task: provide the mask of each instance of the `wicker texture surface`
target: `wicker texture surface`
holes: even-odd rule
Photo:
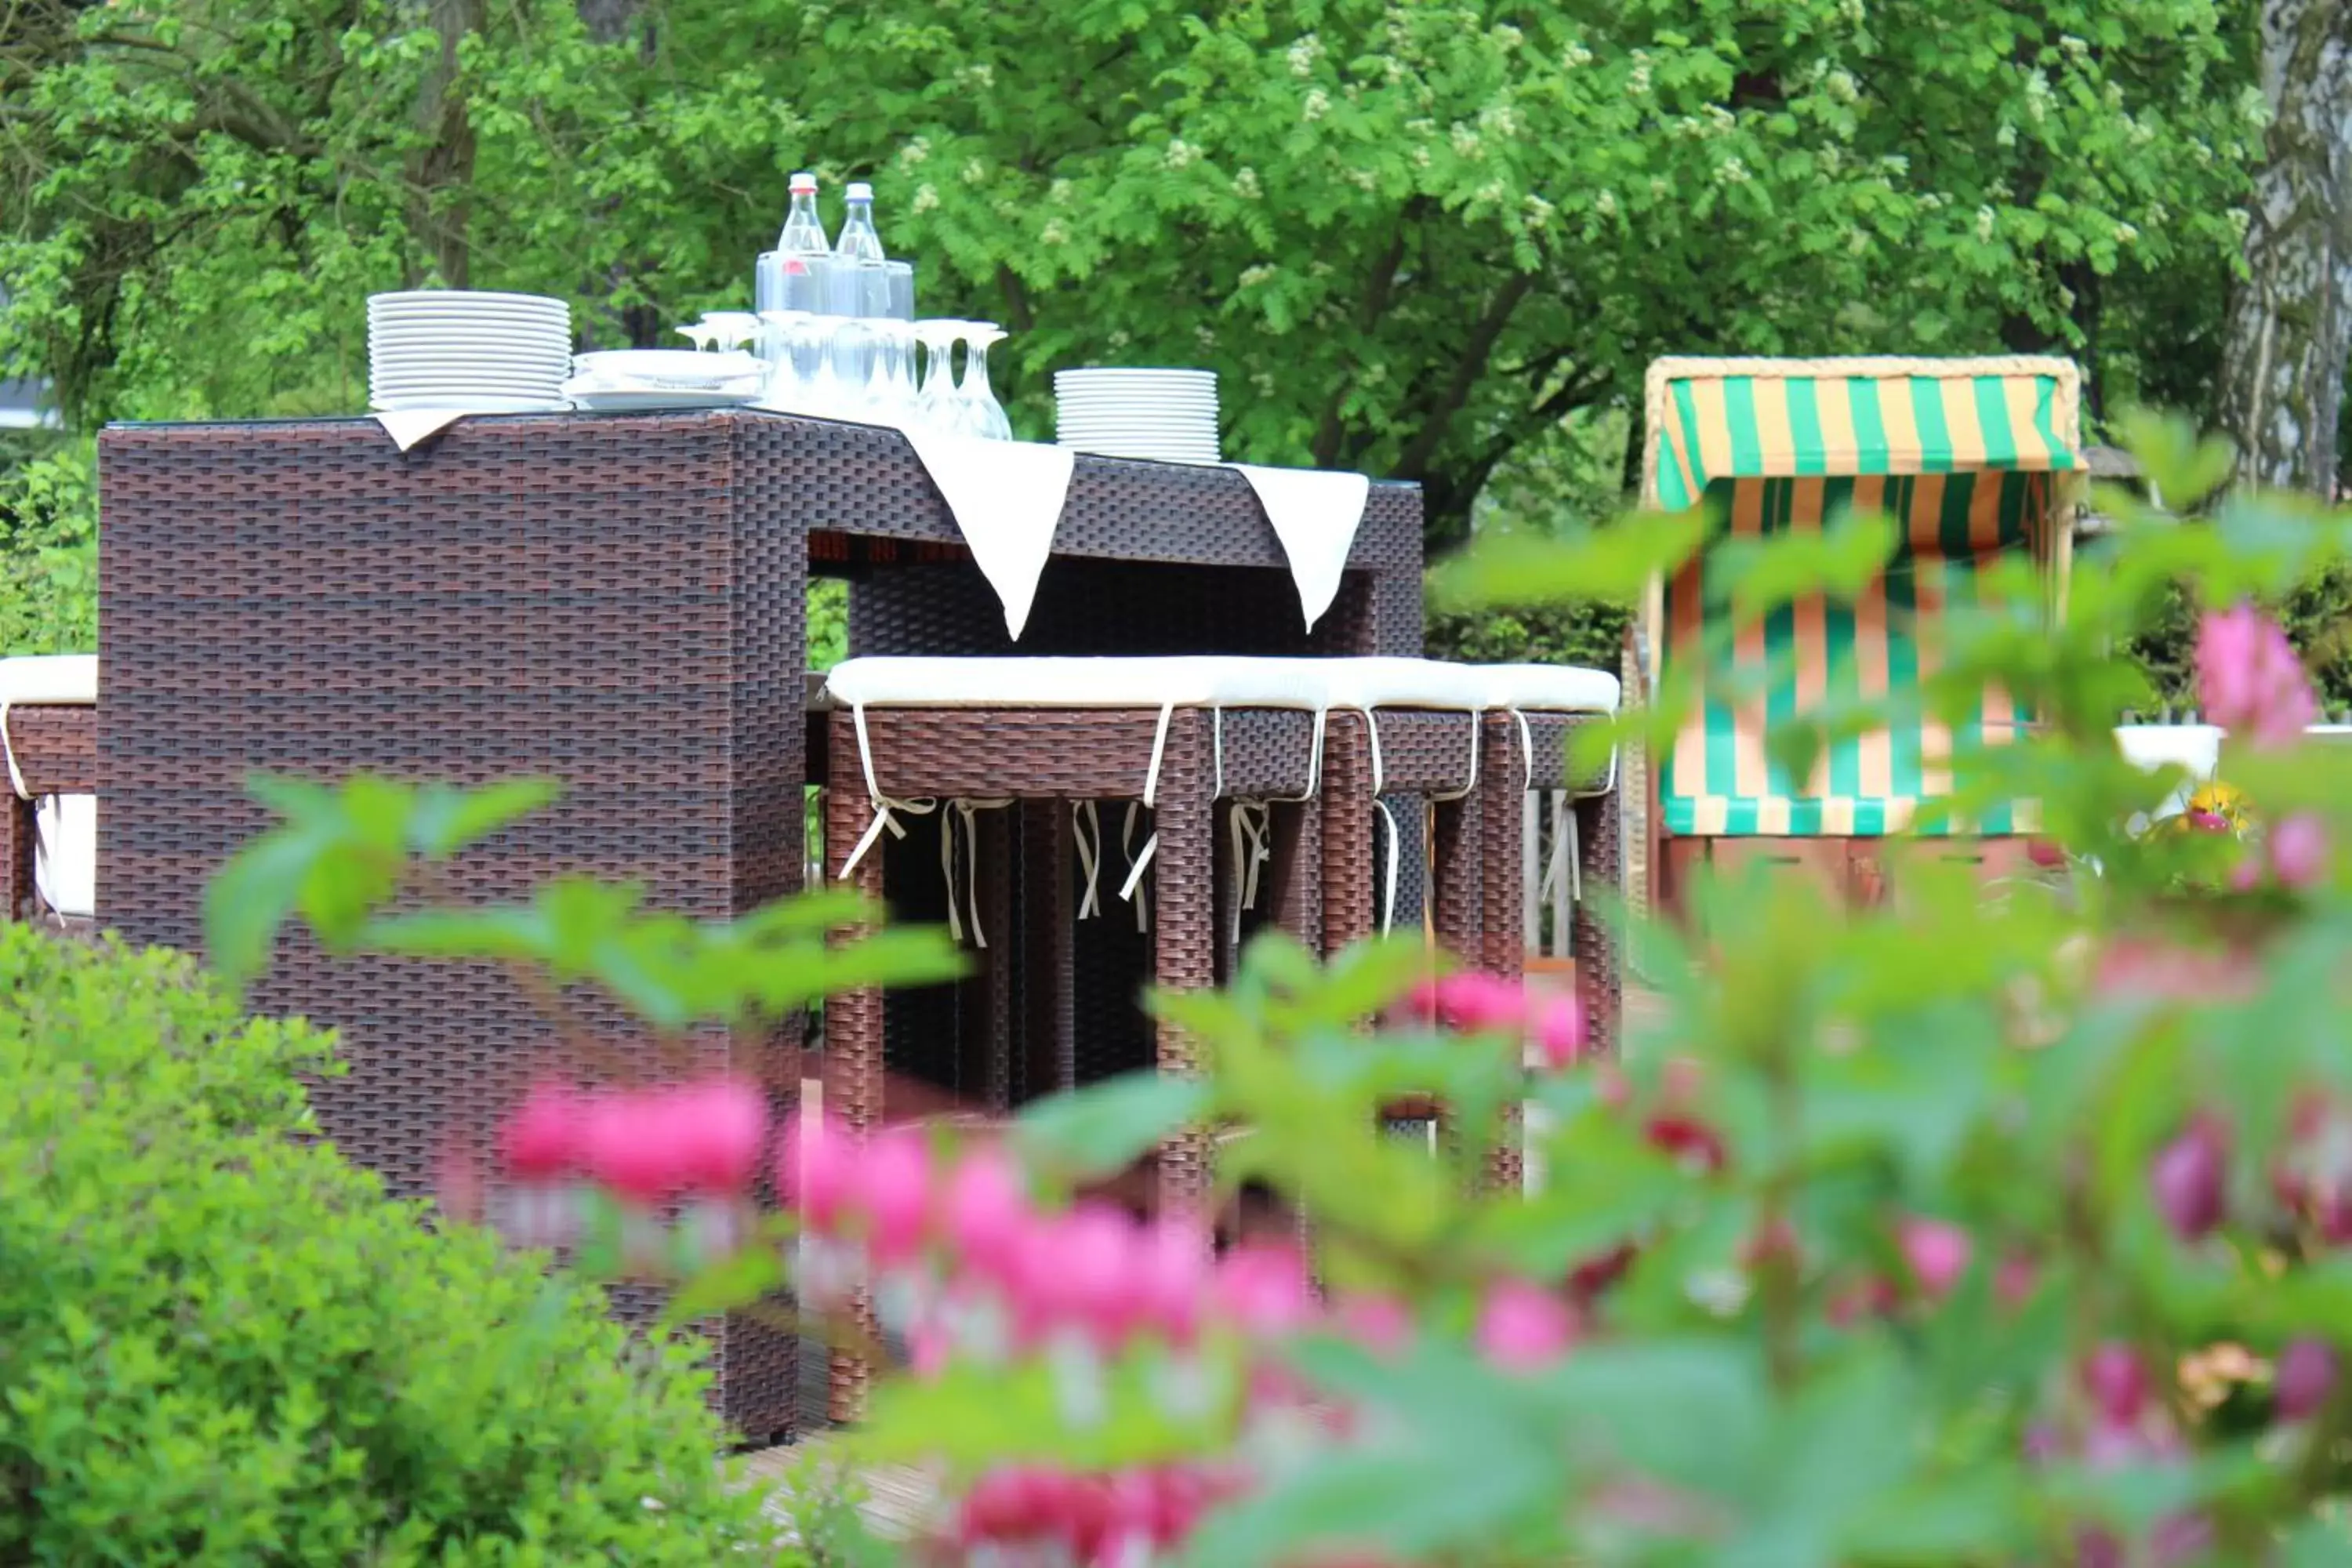
[[[38,903],[35,870],[38,850],[37,808],[42,795],[95,794],[98,775],[96,709],[88,705],[26,705],[12,706],[5,718],[10,752],[30,798],[19,798],[9,789],[0,835],[0,918],[22,919],[36,911]]]
[[[197,948],[204,884],[267,819],[244,789],[254,770],[336,778],[362,769],[468,784],[528,774],[562,780],[562,803],[482,847],[451,879],[460,897],[517,899],[555,869],[643,883],[655,904],[700,917],[726,917],[796,889],[803,862],[804,589],[813,537],[884,542],[920,564],[874,571],[852,597],[856,651],[958,653],[1003,618],[967,560],[945,504],[900,436],[867,427],[734,412],[471,418],[404,455],[371,420],[112,427],[100,436],[100,657],[107,679],[96,744],[103,793],[98,906],[130,941]],[[1288,651],[1420,651],[1420,493],[1411,486],[1374,486],[1339,600],[1309,642],[1274,536],[1246,481],[1233,471],[1080,458],[1024,652],[1074,651],[1090,635],[1119,651],[1231,651],[1244,627],[1290,628]],[[353,1070],[317,1092],[322,1128],[399,1193],[422,1192],[446,1140],[488,1129],[551,1040],[550,1027],[505,978],[480,965],[331,959],[289,936],[253,1002],[338,1026]],[[790,1429],[792,1341],[733,1319],[716,1330],[720,1407],[754,1437]],[[1204,895],[1200,916],[1143,937],[1108,919],[1082,928],[1190,974],[1208,948],[1214,913]],[[1211,811],[1162,810],[1161,878],[1207,876]],[[714,1030],[694,1039],[702,1056],[782,1083],[790,1031],[737,1039]],[[988,1033],[1024,1004],[1016,986],[938,1005]],[[1104,963],[1091,990],[1133,1017],[1135,969]],[[1022,854],[1009,820],[987,847],[999,862]],[[1027,924],[1017,889],[982,915]],[[1010,1070],[982,1086],[991,1100],[1012,1094]],[[1073,1006],[1089,995],[1081,947]],[[1208,737],[1185,731],[1187,766]],[[592,1027],[631,1033],[609,1010]],[[1179,1157],[1171,1182],[1195,1180]]]

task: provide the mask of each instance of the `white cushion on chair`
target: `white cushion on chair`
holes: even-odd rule
[[[99,659],[95,655],[19,656],[0,660],[0,705],[92,705],[98,700]]]
[[[1463,666],[1485,708],[1529,710],[1616,713],[1621,702],[1621,683],[1614,674],[1585,668],[1520,663]]]
[[[1322,684],[1313,667],[1326,661],[1213,656],[1153,658],[962,658],[879,656],[851,658],[836,666],[826,677],[825,694],[835,702],[853,707],[1160,709],[1169,706],[1316,710],[1323,705]]]
[[[1282,658],[1215,656],[1153,658],[948,658],[882,656],[847,659],[827,675],[825,691],[833,700],[848,706],[1090,708],[1263,707],[1305,710],[1402,708],[1454,710],[1501,710],[1614,712],[1621,698],[1618,679],[1600,670],[1538,665],[1467,665],[1409,658]]]
[[[35,870],[36,886],[44,903],[60,914],[88,919],[95,915],[94,888],[98,827],[96,797],[87,795],[63,795],[41,801],[37,816],[38,845]]]

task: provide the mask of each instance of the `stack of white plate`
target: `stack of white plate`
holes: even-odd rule
[[[1181,462],[1219,463],[1217,375],[1203,370],[1089,368],[1055,373],[1057,441],[1062,447],[1099,455]]]
[[[561,387],[570,369],[572,339],[568,303],[557,299],[520,294],[443,290],[375,294],[369,299],[371,403],[382,411],[455,407],[487,412],[526,411],[562,406]]]
[[[562,386],[564,394],[577,409],[615,411],[728,406],[756,401],[765,388],[766,366],[753,355],[740,352],[699,352],[688,350],[621,350],[579,354],[574,362],[577,374]]]

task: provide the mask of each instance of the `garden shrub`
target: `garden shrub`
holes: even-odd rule
[[[333,1071],[331,1037],[301,1022],[247,1019],[183,957],[63,942],[15,925],[0,934],[0,1562],[205,1563],[709,1563],[759,1544],[758,1499],[729,1489],[713,1459],[724,1442],[687,1344],[633,1346],[594,1292],[470,1227],[428,1228],[424,1205],[387,1200],[376,1181],[312,1138],[300,1074]]]

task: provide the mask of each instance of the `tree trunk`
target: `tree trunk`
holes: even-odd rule
[[[441,43],[438,58],[428,67],[416,108],[417,125],[427,139],[408,168],[410,232],[424,248],[445,287],[462,289],[469,287],[469,222],[476,146],[458,52],[465,37],[483,28],[487,8],[485,0],[431,0],[428,18]]]
[[[2265,166],[2257,178],[2245,252],[2249,275],[2233,292],[2224,351],[2220,417],[2240,447],[2239,480],[2332,494],[2336,481],[2337,431],[2352,337],[2352,6],[2344,0],[2264,0],[2262,19],[2263,87],[2273,110]]]

